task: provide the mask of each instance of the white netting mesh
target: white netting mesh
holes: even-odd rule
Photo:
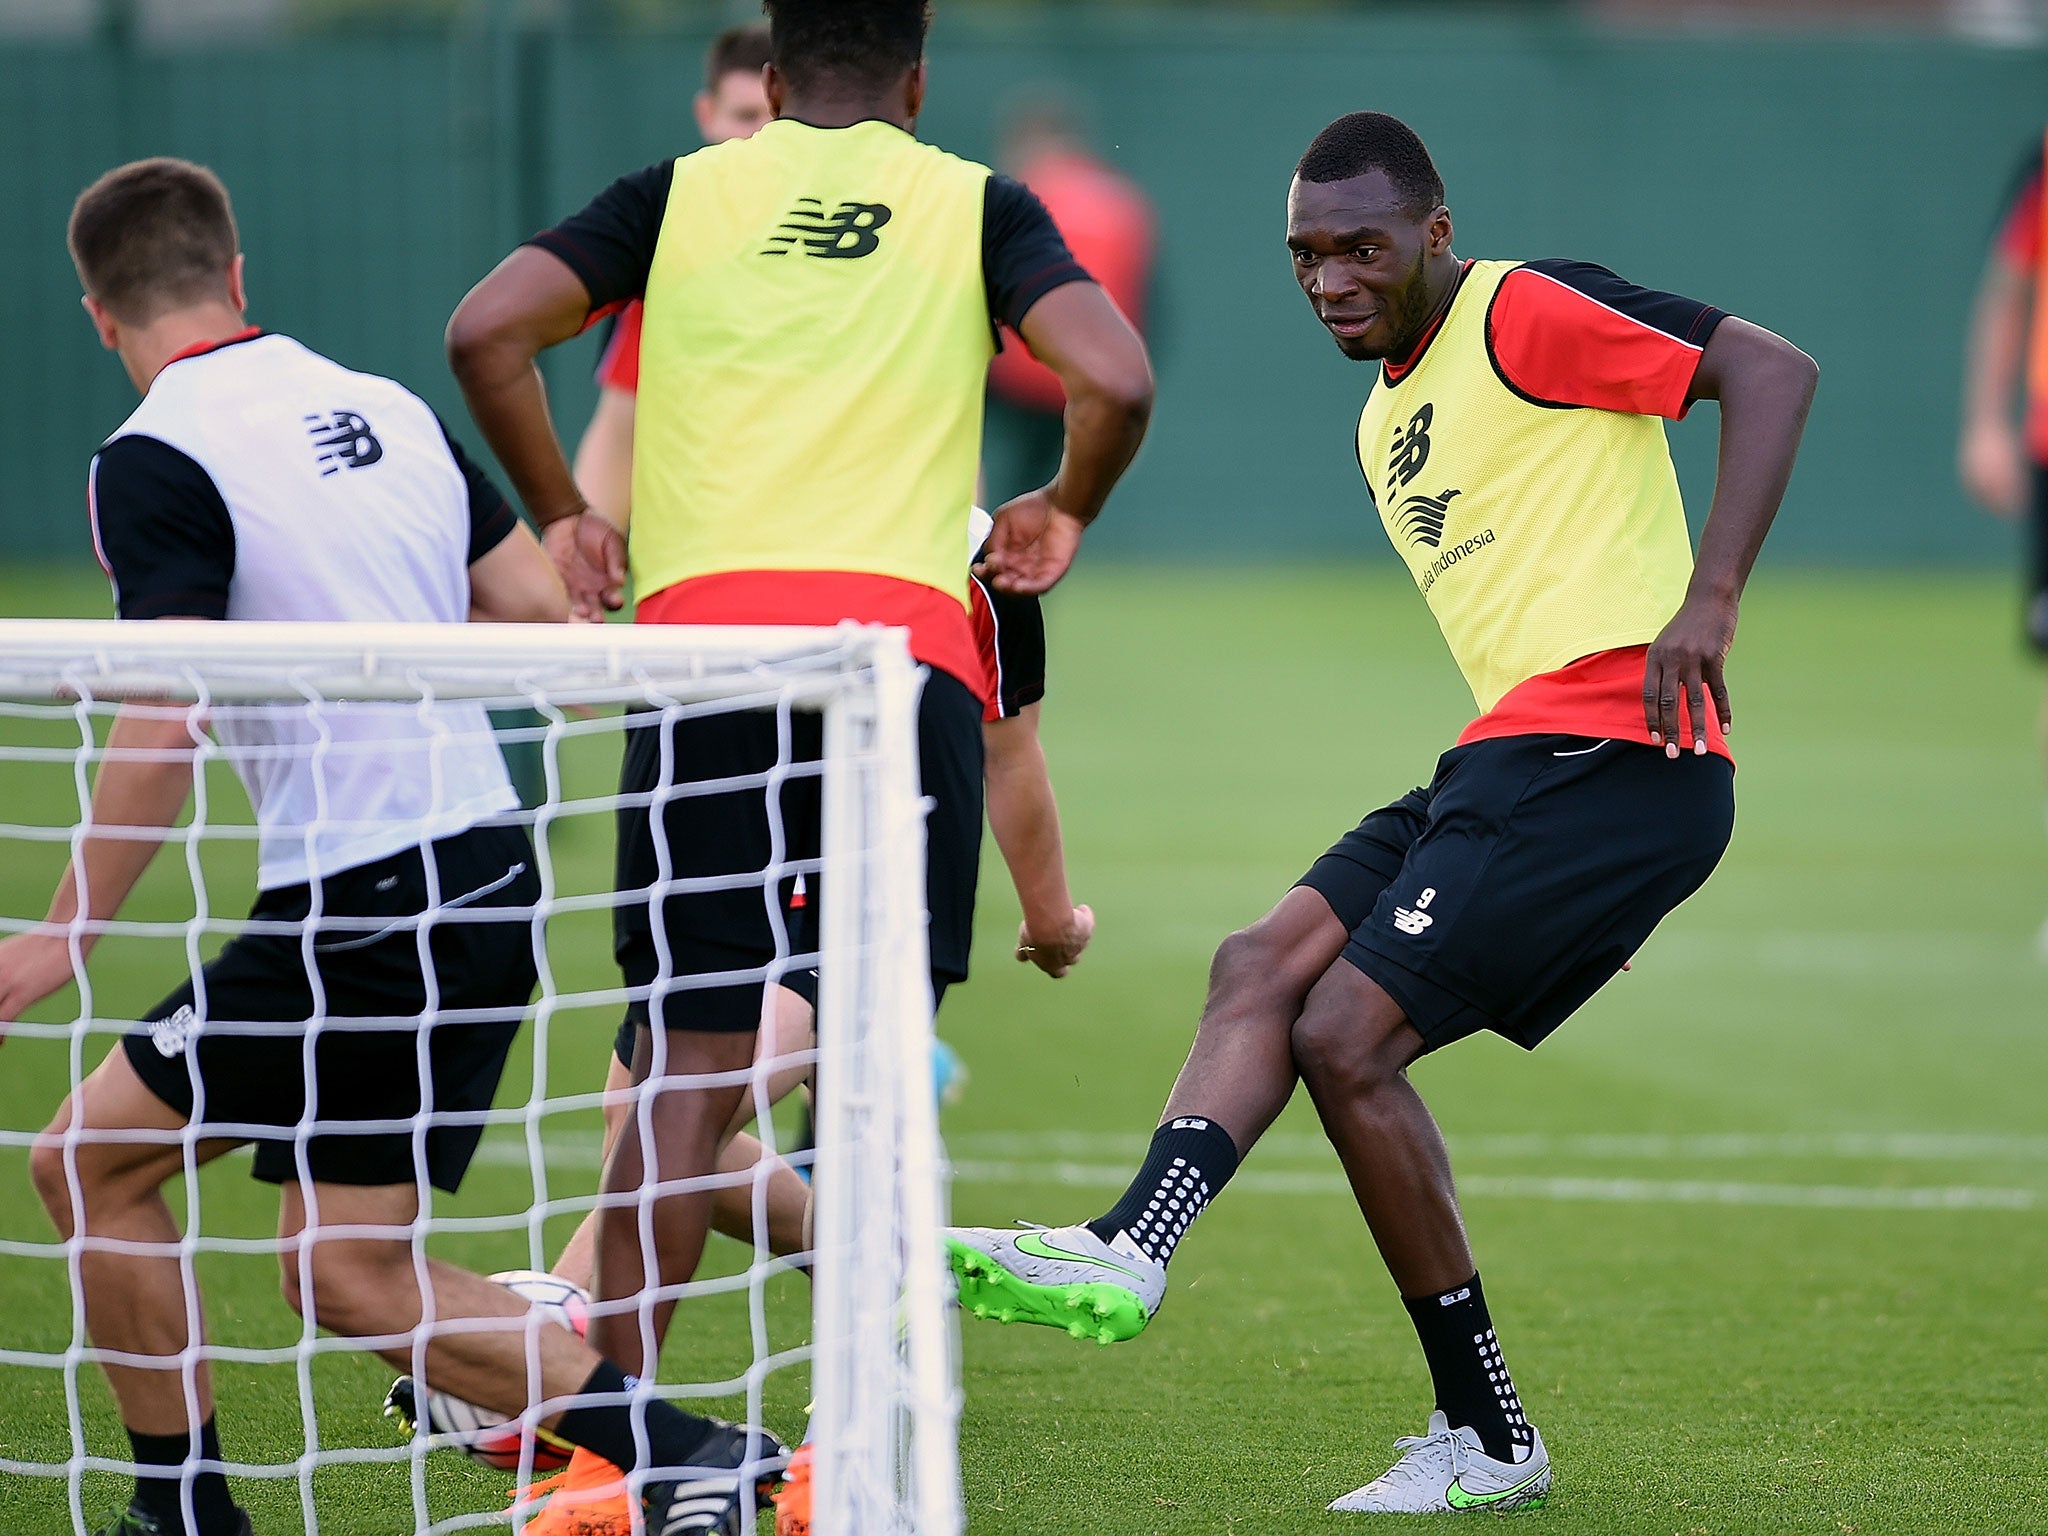
[[[87,1236],[59,1242],[26,1190],[29,1150],[60,1100],[159,998],[190,977],[205,1029],[203,964],[231,937],[263,933],[301,945],[317,1006],[323,986],[314,943],[352,942],[314,907],[301,921],[249,921],[260,833],[225,761],[237,722],[292,711],[305,727],[286,748],[328,765],[376,753],[378,710],[418,721],[427,744],[399,767],[438,810],[461,797],[459,750],[471,700],[491,708],[495,737],[530,783],[530,808],[495,817],[530,833],[540,891],[526,916],[538,985],[493,1107],[370,1123],[326,1117],[314,1097],[287,1133],[297,1169],[324,1133],[382,1128],[411,1138],[422,1216],[407,1232],[419,1276],[432,1255],[477,1271],[548,1268],[572,1226],[596,1201],[601,1084],[621,1008],[635,997],[611,961],[611,909],[645,894],[612,890],[618,759],[628,708],[668,721],[712,710],[770,711],[782,724],[778,759],[756,788],[812,774],[823,779],[822,855],[786,857],[738,876],[773,906],[775,882],[793,874],[830,887],[813,959],[781,927],[774,963],[741,979],[769,988],[793,969],[819,967],[817,1051],[747,1071],[763,1143],[777,1151],[770,1072],[816,1061],[816,1151],[779,1150],[814,1172],[815,1228],[808,1283],[769,1253],[763,1229],[750,1249],[716,1240],[697,1276],[638,1301],[680,1300],[660,1374],[641,1390],[796,1437],[813,1403],[815,1530],[847,1536],[958,1530],[957,1377],[938,1242],[945,1192],[930,1081],[921,816],[915,757],[916,671],[897,632],[218,624],[0,623],[0,935],[36,931],[57,878],[77,861],[109,726],[126,700],[207,722],[189,811],[118,918],[66,930],[76,984],[10,1027],[0,1099],[0,1277],[0,1529],[86,1531],[116,1510],[135,1467],[97,1366],[159,1363],[94,1348],[76,1282],[87,1251],[130,1256],[142,1245]],[[506,1521],[504,1486],[377,1419],[375,1398],[391,1372],[290,1312],[278,1297],[274,1193],[235,1155],[199,1172],[206,1150],[192,1129],[127,1137],[180,1144],[186,1177],[165,1189],[182,1234],[171,1251],[195,1338],[204,1288],[211,1332],[176,1365],[188,1405],[202,1365],[214,1375],[228,1475],[258,1511],[293,1504],[305,1531],[451,1530]],[[434,1128],[480,1127],[482,1140],[460,1195],[433,1190],[420,1162]],[[413,931],[424,962],[438,931],[505,916],[435,888],[435,859],[425,858],[428,909]],[[236,1025],[294,1040],[310,1067],[321,1032],[362,1026],[317,1009],[312,1026]],[[447,1006],[426,963],[427,1013],[439,1022],[486,1022],[509,1011]],[[823,712],[823,762],[790,752],[791,720]],[[667,765],[654,798],[704,792]],[[316,832],[350,835],[341,808],[320,804]],[[213,1135],[275,1134],[208,1120]],[[63,1137],[74,1197],[76,1126]],[[765,1217],[766,1181],[757,1169],[750,1196]],[[302,850],[321,868],[330,854],[309,835]],[[684,987],[664,967],[653,991]]]

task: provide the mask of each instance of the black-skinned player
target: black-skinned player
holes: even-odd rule
[[[1703,304],[1638,288],[1585,262],[1467,262],[1455,256],[1442,183],[1420,139],[1396,119],[1364,112],[1333,122],[1303,156],[1289,195],[1287,242],[1303,294],[1346,357],[1383,364],[1357,433],[1358,460],[1386,528],[1436,615],[1482,710],[1426,786],[1368,817],[1326,853],[1268,915],[1219,947],[1201,1025],[1142,1169],[1120,1202],[1092,1223],[1048,1230],[956,1229],[952,1246],[963,1304],[978,1315],[1050,1324],[1106,1343],[1142,1330],[1162,1298],[1172,1249],[1303,1082],[1417,1330],[1436,1391],[1436,1412],[1389,1472],[1331,1505],[1339,1511],[1419,1513],[1512,1508],[1542,1500],[1552,1482],[1548,1452],[1525,1416],[1495,1336],[1456,1200],[1444,1139],[1405,1070],[1425,1053],[1487,1029],[1532,1049],[1625,964],[1660,919],[1707,879],[1733,831],[1733,766],[1723,738],[1732,721],[1724,670],[1743,586],[1788,482],[1818,369],[1791,343]],[[1695,559],[1661,425],[1703,398],[1722,405],[1721,457],[1714,502]]]

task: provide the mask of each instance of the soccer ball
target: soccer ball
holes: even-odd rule
[[[527,1444],[531,1446],[531,1468],[536,1472],[552,1472],[566,1465],[574,1448],[542,1429],[531,1431],[501,1415],[448,1395],[431,1392],[408,1375],[397,1379],[386,1398],[385,1414],[399,1417],[415,1435],[426,1433],[438,1445],[456,1449],[484,1465],[503,1470],[518,1470]],[[550,1274],[527,1270],[498,1272],[489,1278],[531,1301],[535,1310],[580,1336],[586,1335],[588,1294],[581,1288]]]

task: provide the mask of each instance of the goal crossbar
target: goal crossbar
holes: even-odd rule
[[[43,699],[85,691],[104,699],[161,697],[187,691],[193,678],[203,678],[208,696],[225,702],[315,697],[334,702],[505,698],[544,688],[550,697],[571,698],[639,687],[681,704],[733,699],[771,687],[801,707],[818,708],[844,685],[845,676],[882,666],[910,667],[905,632],[849,622],[830,629],[767,626],[531,625],[402,623],[0,620],[0,698]]]

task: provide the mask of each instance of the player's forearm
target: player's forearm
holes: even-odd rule
[[[61,879],[45,921],[66,926],[80,914],[79,876],[83,871],[87,919],[101,921],[113,918],[161,845],[163,834],[174,824],[190,792],[194,740],[185,714],[124,709],[117,717],[108,737],[107,752],[93,786],[91,826],[134,829],[130,835],[115,837],[87,835]],[[89,949],[97,937],[88,933],[83,942]]]
[[[471,413],[536,522],[543,526],[583,510],[584,503],[554,428],[536,359],[541,351],[579,333],[587,314],[588,298],[579,282],[557,258],[529,246],[515,251],[465,297],[451,318],[445,335],[449,361]]]
[[[1986,425],[2002,426],[2011,421],[2024,352],[2031,284],[1996,254],[1988,264],[1974,302],[1965,359],[1963,422],[1965,431]]]
[[[1097,515],[1142,442],[1152,411],[1155,387],[1143,342],[1099,287],[1091,283],[1070,283],[1047,294],[1024,316],[1022,334],[1034,354],[1054,371],[1066,392],[1065,450],[1050,494],[1055,506],[1086,523]]]
[[[608,385],[600,390],[599,403],[579,444],[574,463],[574,478],[588,506],[624,533],[630,525],[630,499],[636,396]]]
[[[1791,343],[1759,327],[1731,318],[1719,325],[1700,363],[1695,395],[1719,400],[1722,417],[1716,489],[1695,564],[1691,595],[1731,602],[1738,600],[1787,489],[1818,378],[1818,364]]]
[[[1074,908],[1066,873],[1058,809],[1041,745],[1034,730],[1022,719],[992,722],[984,731],[989,750],[986,775],[987,811],[990,824],[1016,890],[1028,931],[1048,937],[1064,933],[1073,918]]]

